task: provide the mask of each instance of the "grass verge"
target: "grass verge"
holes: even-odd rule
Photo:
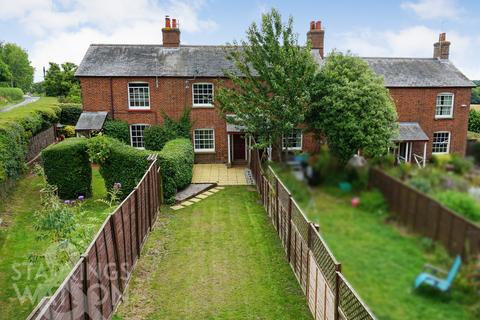
[[[127,292],[126,300],[120,307],[115,319],[311,319],[303,294],[285,258],[280,242],[273,229],[254,189],[243,187],[229,187],[208,198],[182,210],[175,211],[165,208],[148,240],[134,273]]]

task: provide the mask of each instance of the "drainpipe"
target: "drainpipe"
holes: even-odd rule
[[[112,77],[110,77],[110,105],[112,118],[114,121],[115,117],[114,110],[113,95],[113,92]]]

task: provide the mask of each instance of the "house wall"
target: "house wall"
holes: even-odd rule
[[[396,106],[399,122],[418,122],[424,131],[430,139],[427,146],[427,156],[431,157],[433,133],[437,131],[450,131],[450,152],[464,155],[466,151],[466,146],[469,108],[470,101],[471,89],[467,88],[388,88]],[[453,118],[449,119],[435,119],[436,98],[439,93],[454,93],[454,99]],[[416,143],[413,150],[416,154],[423,155],[423,143]],[[466,108],[461,106],[466,104]]]
[[[193,129],[210,128],[215,129],[215,152],[206,154],[196,154],[195,158],[196,162],[209,162],[226,163],[228,158],[226,124],[217,107],[211,108],[192,108],[192,84],[202,82],[214,82],[214,95],[218,89],[219,79],[215,78],[197,78],[193,80],[185,78],[159,78],[157,87],[155,78],[106,78],[80,77],[84,111],[108,111],[113,118],[127,121],[130,124],[140,123],[149,124],[161,124],[163,120],[162,114],[164,113],[173,118],[178,119],[183,112],[184,107],[190,108]],[[389,88],[392,97],[396,105],[399,121],[406,122],[418,122],[430,139],[435,131],[451,131],[450,151],[461,155],[465,155],[468,117],[468,107],[461,107],[465,104],[469,106],[471,89],[465,88]],[[150,110],[128,110],[128,83],[133,81],[148,82],[150,86]],[[454,93],[454,110],[452,119],[435,119],[436,96],[444,91]],[[303,151],[316,152],[319,146],[312,134],[305,134],[303,138]],[[417,143],[414,148],[414,152],[423,155],[423,144]],[[232,86],[231,81],[222,78],[223,85]],[[431,139],[427,147],[428,156],[431,156]]]

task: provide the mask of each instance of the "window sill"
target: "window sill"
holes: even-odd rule
[[[433,119],[436,120],[454,120],[454,117],[453,116],[449,116],[441,117],[437,116]]]
[[[302,151],[302,147],[295,147],[293,148],[288,148],[288,149],[286,148],[282,148],[283,151],[288,151],[286,150],[291,151]]]
[[[450,152],[432,152],[432,155],[445,155],[450,154]]]
[[[206,108],[213,109],[214,107],[213,103],[212,105],[192,105],[192,108],[197,109]]]
[[[214,154],[216,153],[215,150],[194,150],[194,153],[197,154]]]

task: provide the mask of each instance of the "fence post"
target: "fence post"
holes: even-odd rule
[[[148,231],[149,233],[152,229],[151,204],[151,171],[149,171],[145,178],[146,178],[143,183],[148,187],[147,192],[145,192],[146,202],[146,213],[148,220],[149,226]]]
[[[159,166],[157,169],[158,191],[158,195],[159,203],[161,205],[163,202],[164,201],[163,196],[163,181],[161,173],[161,169]]]
[[[138,190],[140,190],[136,187],[134,190],[135,206],[135,219],[136,227],[135,225],[136,231],[136,242],[137,254],[137,258],[140,258],[140,235],[139,216],[139,201]]]
[[[340,297],[340,279],[339,275],[341,272],[341,264],[337,264],[335,267],[336,271],[335,276],[336,281],[335,298],[335,304],[334,302],[335,309],[334,318],[335,320],[339,319],[339,313]]]
[[[275,216],[275,223],[277,231],[278,234],[280,232],[279,227],[279,192],[278,194],[279,188],[279,182],[277,177],[275,176]]]
[[[88,293],[89,289],[88,272],[88,254],[84,254],[80,257],[83,259],[82,267],[83,265],[83,286],[84,306],[84,317],[82,317],[86,320],[90,320],[89,311]]]

